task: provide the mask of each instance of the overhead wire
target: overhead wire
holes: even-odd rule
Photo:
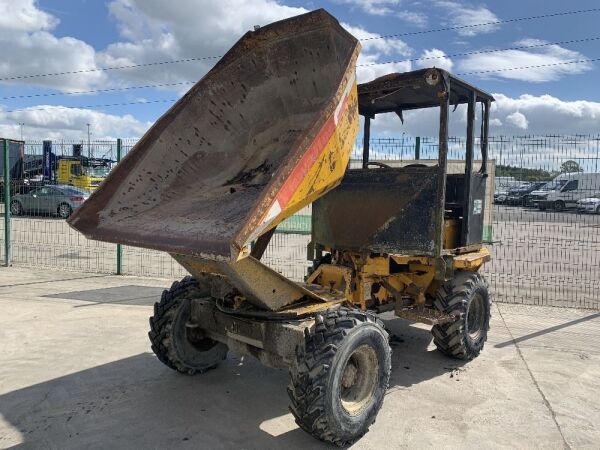
[[[13,113],[23,111],[28,111],[51,110],[58,108],[69,109],[92,109],[102,107],[107,107],[140,104],[174,102],[178,99],[160,99],[158,100],[142,101],[118,103],[99,105],[63,106],[52,106],[40,108],[22,108],[3,111],[5,113]],[[460,76],[478,74],[484,74],[538,68],[558,66],[581,63],[600,61],[600,58],[590,58],[586,59],[580,59],[555,63],[542,64],[516,67],[485,70],[459,73],[455,74]]]
[[[439,32],[466,29],[487,26],[498,25],[510,23],[548,18],[594,12],[600,12],[600,8],[590,8],[588,9],[574,10],[541,15],[492,21],[482,23],[462,25],[426,30],[422,30],[395,34],[384,35],[361,39],[361,41],[365,41],[377,39],[384,39],[388,38],[418,35]]]
[[[140,89],[157,88],[179,86],[190,84],[194,84],[197,80],[193,81],[185,81],[169,83],[162,83],[99,89],[81,91],[29,94],[0,97],[1,100],[63,96],[76,95],[82,95],[100,93],[106,93],[123,91]],[[523,50],[578,43],[596,41],[600,40],[600,37],[591,37],[587,38],[577,39],[517,46],[495,49],[480,50],[444,55],[443,57],[449,58],[465,56]],[[358,64],[357,67],[367,67],[381,65],[393,64],[405,62],[413,62],[429,60],[438,60],[442,56],[429,56],[425,57],[362,64]]]
[[[155,100],[145,100],[130,102],[112,103],[108,104],[92,105],[79,105],[71,106],[55,105],[38,108],[31,108],[29,107],[3,111],[1,109],[0,113],[12,113],[26,111],[39,111],[61,109],[93,109],[107,107],[121,106],[141,104],[164,103],[177,101],[179,99],[159,99]]]
[[[360,41],[369,41],[379,39],[388,39],[393,37],[397,37],[426,34],[431,33],[464,29],[503,24],[548,18],[587,13],[600,12],[600,8],[585,9],[566,11],[533,16],[524,17],[480,23],[447,27],[394,34],[374,36],[366,38],[360,39]],[[12,81],[22,79],[68,75],[103,71],[107,71],[127,69],[170,64],[191,62],[212,59],[217,59],[223,56],[207,56],[154,62],[126,65],[95,68],[82,69],[67,71],[36,74],[26,74],[0,78],[0,81]]]

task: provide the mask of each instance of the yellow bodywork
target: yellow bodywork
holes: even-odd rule
[[[406,301],[411,306],[423,306],[427,304],[427,298],[433,298],[440,284],[435,278],[435,258],[422,256],[389,255],[375,256],[348,252],[338,253],[336,264],[320,264],[307,279],[307,283],[314,283],[333,290],[344,293],[347,302],[364,310],[376,308],[387,303]],[[452,269],[457,270],[476,271],[491,258],[489,250],[483,247],[477,251],[456,255],[447,255],[452,261]]]
[[[338,185],[342,179],[349,161],[358,132],[359,125],[358,112],[358,96],[354,66],[360,47],[357,48],[352,58],[352,64],[345,74],[343,82],[335,97],[335,108],[332,108],[322,126],[313,139],[309,147],[299,159],[292,170],[286,175],[275,197],[265,211],[260,223],[245,239],[240,256],[244,257],[248,252],[243,249],[259,236],[311,203]]]
[[[95,190],[104,179],[103,177],[90,176],[86,174],[81,161],[74,159],[61,159],[58,161],[57,180],[59,184],[61,184],[74,186],[91,192]]]

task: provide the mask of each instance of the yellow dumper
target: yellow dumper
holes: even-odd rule
[[[182,373],[193,374],[215,367],[230,351],[256,357],[269,366],[290,368],[290,408],[301,428],[323,440],[346,446],[363,435],[374,421],[387,390],[391,367],[391,352],[386,331],[376,314],[392,310],[399,317],[431,324],[434,342],[440,351],[454,358],[473,359],[482,349],[489,329],[490,297],[479,269],[490,257],[482,242],[489,107],[494,98],[438,68],[385,76],[357,87],[355,69],[360,43],[322,9],[250,31],[193,88],[159,119],[84,205],[71,216],[68,223],[89,238],[166,251],[192,274],[164,292],[150,320],[152,349],[164,364]],[[377,114],[436,107],[440,112],[438,164],[392,167],[369,160],[370,122]],[[278,223],[312,202],[313,206],[310,252],[313,265],[303,283],[293,282],[259,261]],[[468,105],[465,173],[447,174],[449,107],[464,103]],[[363,168],[348,168],[359,127],[359,114],[364,116]],[[476,103],[482,104],[481,169],[473,166]]]

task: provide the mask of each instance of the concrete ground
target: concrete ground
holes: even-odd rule
[[[151,306],[169,280],[9,268],[0,268],[0,343],[0,447],[73,449],[88,448],[243,448],[247,449],[328,448],[298,429],[287,409],[287,371],[264,368],[256,361],[231,355],[219,368],[194,378],[179,375],[161,364],[150,351],[146,333]],[[489,340],[480,358],[466,364],[445,358],[433,349],[428,329],[398,320],[387,320],[388,327],[397,337],[393,345],[393,370],[390,387],[376,423],[354,448],[513,448],[526,449],[597,448],[600,441],[600,313],[586,310],[495,304]]]

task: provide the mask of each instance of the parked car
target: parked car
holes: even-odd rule
[[[494,204],[504,204],[506,200],[508,195],[508,191],[504,190],[502,190],[494,193],[494,201],[493,199]]]
[[[66,185],[46,185],[33,190],[24,194],[18,194],[13,197],[10,207],[11,213],[16,216],[28,213],[42,214],[51,215],[55,214],[62,218],[66,218],[89,197],[90,193],[82,189]]]
[[[542,188],[548,182],[534,182],[530,183],[524,184],[516,188],[509,190],[505,199],[505,203],[509,205],[524,206],[530,206],[531,204],[530,198],[529,194],[533,192]]]
[[[576,207],[579,200],[590,197],[590,193],[600,191],[600,173],[566,173],[558,176],[553,180],[545,185],[539,191],[534,191],[530,194],[532,203],[541,210],[550,209],[557,211],[561,211],[569,207]]]
[[[579,200],[577,203],[577,210],[582,213],[593,213],[600,214],[600,193],[598,193],[593,196]]]

